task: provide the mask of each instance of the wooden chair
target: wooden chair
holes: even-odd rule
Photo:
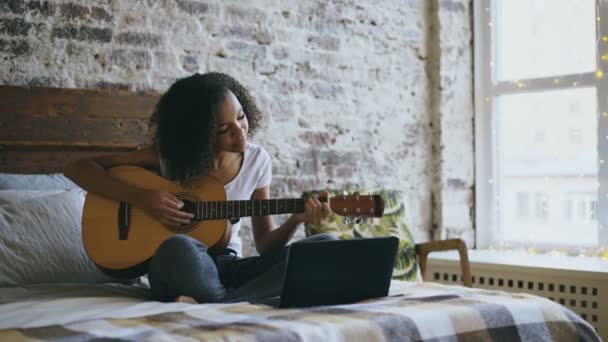
[[[461,239],[449,239],[445,240],[439,240],[416,244],[416,252],[420,269],[424,280],[425,279],[428,254],[432,252],[452,250],[457,250],[460,257],[460,262],[463,285],[467,287],[472,287],[472,278],[466,243]]]

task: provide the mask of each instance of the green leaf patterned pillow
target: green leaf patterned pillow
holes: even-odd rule
[[[368,191],[349,189],[344,189],[350,194],[358,190],[361,195],[370,193],[374,195],[380,195],[385,201],[384,215],[379,218],[364,218],[363,222],[358,224],[352,217],[347,224],[343,217],[333,213],[328,218],[324,225],[305,224],[306,237],[322,233],[332,233],[343,239],[362,237],[396,236],[400,239],[393,275],[394,279],[413,281],[422,281],[416,258],[415,245],[412,235],[409,230],[406,219],[406,208],[403,193],[397,190],[381,189]],[[325,190],[304,192],[302,197],[316,196]],[[343,194],[343,190],[328,190],[331,197]]]

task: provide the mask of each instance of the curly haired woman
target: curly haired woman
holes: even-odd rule
[[[154,145],[125,154],[107,155],[75,161],[67,165],[64,174],[86,190],[141,208],[149,215],[165,225],[176,226],[189,223],[193,217],[190,213],[180,210],[184,205],[173,193],[138,188],[124,183],[108,174],[106,170],[117,165],[131,165],[160,170],[161,176],[188,186],[205,176],[215,176],[223,185],[229,200],[268,199],[271,180],[271,158],[263,148],[247,141],[259,125],[260,113],[251,95],[238,81],[223,73],[196,74],[177,80],[160,99],[150,121],[154,134]],[[240,222],[230,221],[232,235],[225,251],[211,254],[204,244],[186,235],[175,235],[162,243],[150,260],[148,272],[152,300],[200,303],[254,300],[280,295],[287,245],[301,222],[320,224],[330,213],[329,206],[315,198],[306,200],[305,212],[294,214],[276,229],[270,216],[252,217],[253,240],[260,256],[241,258]],[[335,239],[329,235],[317,235],[314,239]]]

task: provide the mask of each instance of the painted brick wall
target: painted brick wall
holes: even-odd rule
[[[365,187],[384,186],[407,191],[410,221],[416,240],[460,236],[473,244],[473,170],[471,21],[469,0],[289,1],[108,0],[92,1],[0,0],[0,84],[77,88],[145,90],[164,91],[175,79],[195,72],[218,71],[230,73],[247,86],[256,97],[265,115],[263,126],[254,140],[266,147],[274,159],[272,196],[297,196],[306,189],[355,185]],[[244,231],[246,254],[252,253],[250,232]]]

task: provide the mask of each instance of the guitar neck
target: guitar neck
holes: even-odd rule
[[[305,212],[305,199],[299,198],[294,198],[290,199],[245,200],[225,201],[215,201],[195,202],[194,215],[193,220],[214,220],[247,217],[251,217],[273,215]]]

